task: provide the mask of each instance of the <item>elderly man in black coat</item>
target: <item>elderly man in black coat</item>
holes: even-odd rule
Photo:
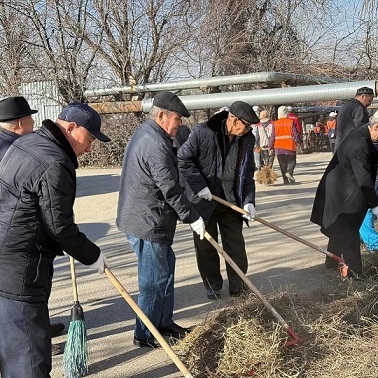
[[[378,198],[375,188],[378,156],[377,156],[378,126],[377,121],[372,121],[367,124],[350,132],[340,146],[331,160],[318,186],[311,216],[311,221],[321,226],[321,232],[329,237],[328,251],[343,257],[350,270],[350,276],[362,276],[362,268],[359,231],[367,210],[371,207],[373,214],[378,215]],[[330,260],[327,255],[326,267],[332,267],[333,260]]]

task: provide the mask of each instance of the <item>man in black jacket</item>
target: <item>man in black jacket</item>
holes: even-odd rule
[[[75,170],[78,166],[77,157],[90,150],[91,144],[96,138],[105,142],[111,140],[100,131],[101,121],[99,115],[86,104],[73,103],[63,109],[56,123],[46,119],[39,130],[17,139],[9,148],[0,163],[0,264],[2,271],[0,279],[0,370],[2,378],[17,377],[48,377],[51,370],[51,341],[47,301],[52,279],[52,264],[55,257],[65,252],[84,264],[103,272],[106,261],[99,248],[82,233],[74,222],[73,207],[76,189],[76,174]]]
[[[172,144],[183,117],[189,117],[190,113],[178,97],[170,92],[163,91],[156,94],[149,114],[150,118],[137,129],[126,147],[123,164],[116,222],[119,230],[124,232],[138,258],[138,274],[139,288],[138,305],[162,335],[178,339],[185,336],[189,329],[182,327],[173,322],[175,254],[171,248],[178,218],[191,226],[203,239],[205,227],[203,220],[190,204],[180,188],[177,161]],[[134,335],[134,344],[143,347],[157,348],[158,346],[153,336],[141,320],[137,317]]]
[[[366,124],[369,122],[369,114],[367,108],[371,103],[373,99],[374,95],[373,89],[366,87],[362,87],[357,90],[355,97],[350,99],[343,105],[338,114],[337,126],[336,131],[336,135],[335,150],[337,150],[341,143],[345,138],[351,130]]]
[[[223,205],[212,200],[212,193],[248,211],[252,219],[255,214],[255,183],[253,178],[255,170],[253,150],[255,139],[251,131],[251,125],[258,123],[259,119],[250,105],[241,101],[236,101],[231,105],[230,110],[216,113],[206,122],[198,125],[193,129],[188,139],[178,151],[178,156],[180,173],[184,176],[188,184],[187,191],[188,198],[193,204],[206,223],[206,229],[214,239],[218,240],[218,226],[221,234],[223,248],[243,272],[247,271],[248,263],[246,254],[244,238],[242,233],[243,221],[239,213]],[[216,249],[206,240],[200,240],[194,233],[194,242],[199,270],[209,299],[219,299],[223,281],[220,271],[220,260]],[[241,294],[243,287],[243,282],[230,265],[226,264],[230,295],[237,296]]]
[[[349,267],[351,276],[361,276],[363,272],[361,259],[359,230],[368,209],[371,208],[374,214],[378,216],[378,198],[375,188],[378,158],[377,154],[378,130],[378,123],[373,121],[350,132],[333,156],[318,186],[311,216],[311,221],[321,226],[321,232],[329,238],[327,250],[338,256],[343,255],[346,263]],[[326,267],[337,266],[337,262],[329,258],[326,261]]]

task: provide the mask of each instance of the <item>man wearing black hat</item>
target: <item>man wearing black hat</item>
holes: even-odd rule
[[[355,97],[348,100],[342,107],[338,113],[338,117],[336,129],[336,133],[335,152],[339,146],[344,139],[350,131],[365,124],[369,123],[369,113],[367,108],[372,102],[375,93],[372,88],[366,87],[362,87],[357,89]]]
[[[21,96],[10,97],[0,100],[0,161],[11,144],[20,136],[29,133],[33,131],[34,121],[31,115],[37,113],[37,110],[31,109],[26,99]]]
[[[214,239],[218,240],[218,226],[221,234],[223,248],[245,274],[248,266],[244,238],[242,232],[243,221],[240,214],[229,208],[212,200],[212,193],[246,210],[250,213],[249,219],[253,219],[255,214],[255,183],[253,178],[255,170],[253,150],[255,139],[251,131],[251,125],[258,123],[259,119],[250,105],[241,101],[235,101],[228,111],[217,112],[207,122],[197,125],[193,130],[188,139],[178,151],[179,168],[188,183],[187,192],[188,198],[194,205],[206,222],[206,229]],[[206,240],[202,240],[194,233],[194,243],[196,251],[198,267],[209,299],[216,299],[220,297],[223,281],[220,271],[220,260],[216,249]],[[240,295],[243,289],[243,282],[230,266],[226,264],[230,295],[235,296]]]
[[[205,226],[202,219],[189,202],[180,188],[177,161],[172,144],[172,140],[182,122],[182,117],[189,117],[190,114],[182,102],[174,93],[163,91],[156,94],[149,114],[150,118],[138,128],[127,145],[123,162],[116,223],[120,231],[124,232],[138,259],[138,274],[139,288],[138,305],[162,335],[178,339],[185,336],[189,330],[173,322],[175,254],[171,248],[178,218],[189,225],[202,239],[204,235]],[[134,344],[143,347],[157,348],[158,344],[148,329],[138,317],[134,332]]]
[[[2,377],[48,377],[51,370],[51,334],[47,302],[53,274],[53,261],[57,255],[62,255],[64,251],[82,263],[103,273],[106,260],[99,248],[82,233],[74,222],[73,205],[76,188],[76,174],[75,170],[78,166],[77,157],[88,151],[95,138],[105,142],[111,140],[100,131],[101,120],[98,114],[86,104],[73,103],[64,108],[57,121],[45,120],[38,130],[14,141],[0,162],[0,265],[2,269],[0,276],[0,372]]]

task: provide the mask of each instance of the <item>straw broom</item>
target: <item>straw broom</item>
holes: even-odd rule
[[[87,335],[83,310],[78,300],[78,296],[76,280],[76,274],[75,270],[74,259],[70,256],[70,262],[71,274],[73,289],[74,304],[71,310],[71,319],[69,325],[66,344],[64,350],[63,360],[64,376],[68,378],[77,378],[85,376],[88,372],[88,366],[87,362],[88,356]]]

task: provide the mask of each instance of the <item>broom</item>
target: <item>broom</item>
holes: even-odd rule
[[[69,325],[66,344],[64,350],[63,360],[64,376],[68,378],[77,378],[85,376],[88,372],[88,366],[87,362],[88,356],[87,335],[83,310],[78,300],[78,296],[76,280],[76,274],[75,270],[74,259],[70,256],[70,262],[71,274],[73,289],[74,304],[71,310],[71,319]]]

